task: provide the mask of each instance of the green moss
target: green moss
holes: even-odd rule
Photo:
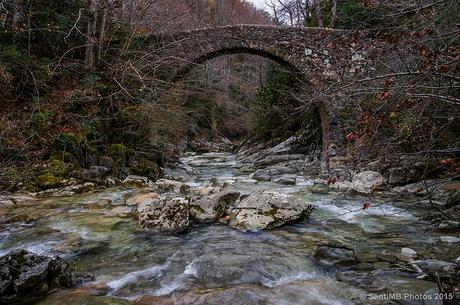
[[[127,147],[125,145],[121,144],[113,144],[109,146],[108,152],[110,157],[112,157],[112,159],[123,166],[126,166],[127,151],[128,151]]]
[[[82,147],[80,143],[81,142],[74,133],[63,133],[57,135],[54,139],[54,146],[56,151],[67,152],[71,154],[78,160],[80,164],[84,164],[84,160],[85,160]]]
[[[61,179],[51,174],[45,174],[43,175],[37,176],[34,180],[34,181],[40,188],[44,189],[48,189],[58,187],[62,184]]]
[[[56,116],[56,112],[52,111],[44,111],[42,112],[35,112],[32,116],[30,120],[30,123],[31,127],[36,128],[38,129],[44,127],[48,122],[50,125]]]

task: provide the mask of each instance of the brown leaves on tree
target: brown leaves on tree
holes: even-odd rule
[[[450,168],[454,167],[455,163],[455,160],[451,158],[447,158],[442,160],[441,161],[440,159],[439,164],[444,167],[448,167]]]

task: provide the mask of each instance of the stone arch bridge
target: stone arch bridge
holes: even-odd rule
[[[167,71],[160,78],[168,82],[173,82],[181,78],[195,66],[213,58],[223,55],[241,53],[259,55],[270,59],[289,68],[307,82],[310,91],[315,93],[316,102],[321,116],[323,141],[322,163],[328,165],[330,158],[340,156],[343,152],[345,135],[344,129],[338,117],[338,112],[346,99],[338,93],[331,91],[330,87],[336,87],[354,80],[369,77],[375,70],[375,59],[379,55],[368,51],[379,49],[374,47],[375,43],[372,39],[343,30],[316,28],[307,28],[255,25],[233,25],[229,26],[200,29],[181,32],[160,34],[149,37],[146,41],[150,49],[150,54],[156,57],[163,71]]]

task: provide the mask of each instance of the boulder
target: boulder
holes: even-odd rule
[[[312,208],[311,204],[299,198],[289,194],[285,194],[272,190],[258,190],[252,193],[248,196],[240,201],[230,212],[230,221],[229,225],[234,228],[244,231],[257,231],[267,229],[271,229],[299,219],[306,215],[308,215]]]
[[[104,178],[109,174],[110,170],[109,168],[102,166],[91,166],[88,170],[83,171],[83,177],[84,181],[100,183],[102,183]]]
[[[218,178],[216,177],[212,177],[214,178],[211,178],[209,182],[209,186],[214,187],[219,187],[223,185],[222,181]]]
[[[410,262],[416,259],[418,255],[416,251],[410,248],[402,248],[400,254],[399,258],[403,261],[408,262]]]
[[[193,220],[199,223],[209,223],[214,222],[223,215],[225,211],[229,206],[233,205],[240,195],[240,193],[236,191],[228,190],[229,191],[224,191],[193,201],[190,205],[190,214]]]
[[[272,175],[269,170],[261,169],[259,169],[251,175],[250,176],[249,178],[254,179],[258,181],[270,181],[272,177]]]
[[[355,253],[353,249],[345,245],[336,242],[328,241],[324,241],[326,242],[321,242],[317,245],[314,256],[319,262],[326,265],[343,266],[348,266],[353,265],[357,263],[357,259]]]
[[[0,194],[0,207],[9,208],[13,207],[15,206],[15,202],[10,198],[5,196],[1,196]]]
[[[197,187],[192,190],[192,193],[199,196],[203,196],[208,195],[216,191],[216,188],[212,187]]]
[[[449,243],[458,243],[460,242],[460,238],[453,236],[441,236],[440,239],[442,242]]]
[[[189,200],[181,197],[165,197],[167,198],[157,199],[150,202],[146,202],[138,205],[137,212],[139,219],[139,226],[143,229],[156,232],[165,233],[180,233],[185,231],[189,226]]]
[[[283,175],[283,176],[273,179],[273,181],[279,184],[286,185],[295,185],[296,183],[296,177],[293,175]]]
[[[255,162],[254,161],[254,165],[257,167],[263,167],[278,164],[284,162],[296,160],[302,160],[302,162],[305,158],[305,155],[301,154],[287,154],[285,155],[270,155],[262,159]]]
[[[62,179],[51,174],[44,174],[39,176],[34,179],[35,184],[40,188],[44,190],[56,188],[61,186],[62,184]]]
[[[31,302],[47,295],[50,291],[64,287],[71,287],[74,279],[72,272],[68,264],[59,258],[54,258],[38,255],[25,250],[19,249],[0,257],[0,304],[19,304]]]
[[[150,203],[154,201],[155,200],[160,198],[158,194],[154,192],[151,192],[147,193],[143,193],[135,195],[127,194],[125,202],[126,205],[131,206],[142,204]]]
[[[164,179],[160,179],[155,182],[155,184],[159,191],[165,191],[163,192],[173,191],[176,189],[180,189],[183,184],[184,183],[172,180]]]
[[[191,190],[191,186],[186,184],[183,184],[180,188],[179,193],[184,196],[189,194]]]
[[[363,193],[368,194],[373,192],[377,188],[384,184],[384,178],[380,173],[376,172],[369,171],[365,171],[354,175],[351,186],[352,189],[359,193]]]
[[[421,260],[411,262],[418,266],[421,270],[435,280],[437,274],[440,278],[454,278],[459,270],[460,270],[460,266],[454,263],[447,262],[443,261],[428,259],[430,260]]]
[[[128,175],[122,182],[124,186],[133,187],[144,187],[148,186],[150,181],[149,178],[141,176],[132,175]]]
[[[31,215],[21,214],[19,215],[17,215],[9,217],[8,219],[4,222],[9,224],[12,223],[18,223],[16,222],[29,223],[34,222],[38,219],[37,218]]]
[[[423,162],[411,162],[410,165],[401,166],[397,167],[393,167],[386,170],[385,175],[389,184],[395,185],[399,185],[406,184],[410,182],[419,180],[423,175],[426,170],[426,164]]]

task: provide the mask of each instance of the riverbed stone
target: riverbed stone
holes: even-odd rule
[[[296,183],[296,176],[294,175],[283,175],[279,177],[273,179],[273,181],[279,184],[286,185],[295,185]]]
[[[116,206],[108,212],[108,215],[113,217],[117,217],[124,218],[131,216],[133,208],[129,206]]]
[[[250,179],[254,179],[258,181],[270,181],[272,176],[268,170],[262,169],[260,169],[258,170],[249,176]]]
[[[23,214],[18,215],[12,216],[6,219],[5,223],[9,224],[14,223],[20,222],[25,223],[29,223],[33,222],[37,220],[37,218],[31,215]]]
[[[32,253],[25,250],[14,250],[5,255],[0,258],[0,304],[19,304],[34,301],[44,296],[50,291],[64,287],[71,287],[74,278],[70,266],[64,261],[59,258],[53,258]]]
[[[208,195],[216,191],[217,189],[214,187],[209,186],[207,187],[197,187],[192,190],[192,193],[199,196],[203,196]]]
[[[288,154],[284,155],[270,155],[260,160],[254,162],[255,167],[262,167],[269,166],[289,161],[299,160],[303,161],[305,159],[305,155],[301,154]]]
[[[442,242],[449,243],[458,243],[460,242],[460,238],[453,236],[441,236],[440,239]]]
[[[325,182],[315,182],[311,188],[310,191],[311,193],[320,194],[328,194],[329,192],[329,185]]]
[[[129,206],[133,206],[145,203],[150,203],[154,201],[155,200],[160,198],[159,194],[155,192],[149,192],[145,193],[142,193],[134,195],[128,193],[125,200],[125,204]]]
[[[150,181],[149,178],[142,176],[133,175],[129,175],[122,182],[124,186],[133,187],[144,187],[148,186]]]
[[[406,248],[402,248],[400,253],[399,258],[403,261],[408,262],[412,261],[416,259],[418,255],[416,251],[410,248],[404,247]]]
[[[364,171],[354,175],[351,186],[352,189],[359,193],[363,193],[368,194],[373,192],[377,188],[383,185],[385,181],[383,176],[378,172],[368,171]]]
[[[15,203],[13,200],[8,197],[0,195],[0,207],[7,208],[9,208],[14,207]]]
[[[92,166],[88,169],[83,171],[83,177],[84,181],[100,183],[102,183],[104,178],[109,174],[110,170],[110,169],[104,166]]]
[[[239,192],[232,190],[222,191],[218,193],[195,200],[190,204],[190,214],[193,220],[199,223],[209,223],[214,222],[221,217],[227,208],[235,203],[235,201],[239,198],[240,194]]]
[[[167,197],[165,198],[157,199],[151,202],[139,204],[137,208],[137,211],[139,219],[139,225],[142,229],[155,232],[164,233],[183,233],[189,226],[189,200],[181,197]]]
[[[169,191],[173,191],[177,189],[179,190],[183,184],[183,183],[178,181],[166,179],[158,179],[155,183],[155,184],[159,191],[167,192]]]
[[[437,275],[442,278],[453,278],[457,276],[457,273],[460,269],[458,265],[454,263],[437,260],[428,259],[430,260],[421,260],[413,261],[412,264],[416,264],[419,268],[433,279],[435,279]],[[460,280],[460,275],[458,275],[458,276]]]
[[[190,194],[191,190],[191,186],[186,184],[184,184],[180,187],[179,192],[180,194],[184,196]]]
[[[433,282],[417,279],[414,277],[417,275],[412,272],[407,272],[396,269],[382,269],[384,270],[362,271],[354,271],[354,270],[339,272],[336,273],[336,279],[340,282],[344,282],[356,287],[363,289],[368,292],[376,294],[391,293],[410,293],[414,295],[423,294],[427,291],[436,288],[436,284]],[[406,302],[403,300],[397,304],[410,305],[418,305],[427,304],[427,303],[410,300]],[[380,301],[375,304],[382,304]],[[441,303],[433,303],[437,305]]]
[[[318,244],[315,251],[314,257],[321,263],[326,265],[343,266],[347,266],[356,264],[358,260],[353,249],[352,248],[337,242],[329,241],[323,241]]]
[[[274,190],[264,189],[266,190],[257,190],[236,204],[234,208],[230,211],[230,221],[229,225],[234,228],[243,231],[257,231],[267,229],[271,229],[299,219],[306,215],[308,215],[312,208],[311,204],[299,198],[289,194],[284,194]]]

